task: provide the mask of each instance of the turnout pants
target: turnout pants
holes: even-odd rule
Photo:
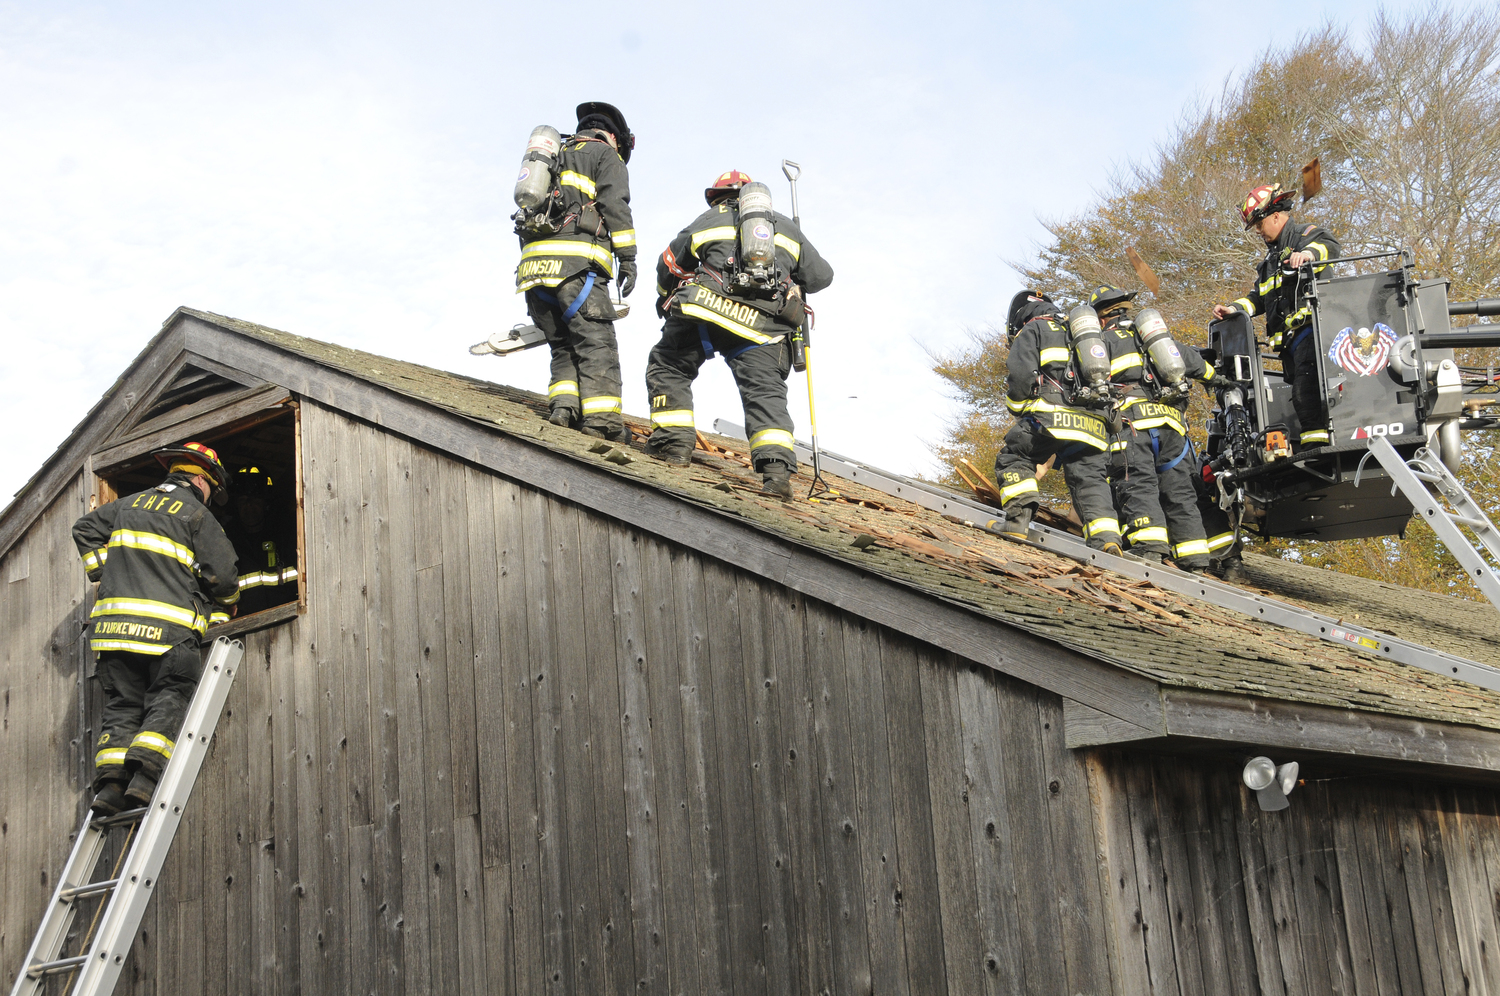
[[[1199,466],[1185,438],[1168,424],[1150,429],[1134,429],[1128,422],[1112,443],[1115,488],[1126,540],[1134,551],[1164,554],[1187,566],[1202,568],[1209,564],[1209,551],[1193,478]]]
[[[617,431],[623,427],[620,366],[613,320],[597,316],[614,315],[607,293],[607,279],[597,276],[586,300],[566,323],[562,317],[581,293],[587,274],[579,274],[560,285],[555,292],[536,287],[526,293],[528,310],[534,323],[546,334],[552,357],[548,395],[551,410],[566,409],[586,427]]]
[[[696,442],[692,385],[703,363],[717,353],[723,355],[739,389],[754,468],[763,473],[767,464],[778,461],[794,472],[798,465],[793,448],[792,421],[788,410],[786,380],[791,367],[791,348],[786,341],[756,345],[712,324],[672,315],[664,322],[662,337],[649,354],[645,381],[650,399],[653,431],[647,446],[660,451],[684,445],[690,449]]]
[[[202,656],[195,637],[171,648],[159,656],[119,651],[101,652],[96,669],[104,695],[101,735],[97,741],[95,791],[112,781],[126,784],[137,769],[157,780],[170,758],[188,706],[202,672]]]
[[[1319,387],[1316,340],[1310,325],[1295,331],[1290,358],[1290,368],[1292,372],[1292,403],[1298,419],[1300,430],[1298,449],[1329,444],[1328,417],[1324,412]],[[1283,366],[1287,367],[1287,358],[1283,355]]]
[[[1121,537],[1108,480],[1108,454],[1085,443],[1057,439],[1033,418],[1022,415],[1006,433],[1002,449],[996,459],[996,478],[1000,481],[1003,507],[1009,509],[1017,505],[1038,505],[1039,491],[1035,475],[1037,468],[1056,454],[1089,546],[1100,550],[1108,543],[1119,544]]]
[[[1228,513],[1219,506],[1217,485],[1211,478],[1205,482],[1201,470],[1194,478],[1199,515],[1204,527],[1210,557],[1216,560],[1240,552],[1236,549],[1230,550],[1234,540],[1234,528]]]

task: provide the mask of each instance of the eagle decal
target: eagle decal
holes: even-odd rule
[[[1383,323],[1376,323],[1372,329],[1346,327],[1335,337],[1329,350],[1329,358],[1341,368],[1363,376],[1371,376],[1386,368],[1397,338],[1396,332]]]

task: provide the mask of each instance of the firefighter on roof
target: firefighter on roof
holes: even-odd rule
[[[1195,349],[1180,349],[1153,308],[1137,312],[1138,324],[1127,315],[1135,294],[1112,285],[1101,285],[1090,294],[1089,306],[1095,309],[1110,356],[1110,374],[1119,415],[1110,443],[1111,475],[1125,540],[1131,552],[1158,563],[1167,554],[1182,568],[1197,571],[1208,567],[1209,551],[1193,479],[1198,467],[1187,433],[1185,414],[1188,381],[1213,382],[1216,372]]]
[[[628,163],[635,141],[618,109],[601,102],[579,104],[577,132],[561,143],[550,191],[540,208],[515,215],[523,250],[516,274],[517,290],[526,294],[527,308],[535,324],[546,334],[552,355],[549,399],[552,423],[618,441],[629,441],[629,431],[623,424],[619,358],[613,322],[618,317],[607,292],[608,281],[617,274],[621,296],[629,296],[636,283],[636,240],[629,203]]]
[[[1211,311],[1217,320],[1239,311],[1252,316],[1264,314],[1270,349],[1280,354],[1284,378],[1293,384],[1293,405],[1300,423],[1299,450],[1329,444],[1328,420],[1322,406],[1317,375],[1316,345],[1309,302],[1303,297],[1305,266],[1317,274],[1342,253],[1338,241],[1321,226],[1293,221],[1288,211],[1296,190],[1283,191],[1279,184],[1258,186],[1248,194],[1240,212],[1247,230],[1253,228],[1266,245],[1268,254],[1258,267],[1256,284],[1245,296],[1228,305],[1215,305]]]
[[[754,468],[762,475],[765,492],[787,500],[792,497],[790,477],[797,464],[785,383],[792,364],[792,337],[806,318],[804,296],[830,286],[834,272],[790,218],[772,210],[769,189],[734,169],[721,175],[704,193],[710,208],[675,236],[657,264],[658,311],[666,319],[661,339],[650,353],[646,374],[653,429],[646,450],[673,465],[687,466],[695,443],[692,384],[703,362],[722,353],[739,387]]]
[[[169,757],[201,672],[200,640],[211,622],[227,621],[239,598],[234,549],[205,505],[211,494],[218,505],[227,500],[225,469],[212,449],[195,441],[153,454],[169,473],[160,485],[101,506],[80,518],[71,530],[89,579],[99,582],[90,635],[104,698],[102,732],[96,744],[93,811],[106,816],[131,805],[147,805]]]
[[[1008,312],[1007,406],[1016,416],[995,462],[1006,517],[1001,531],[1024,538],[1040,499],[1036,470],[1054,456],[1063,473],[1089,546],[1119,555],[1121,533],[1107,479],[1108,445],[1104,411],[1109,402],[1107,353],[1096,332],[1074,348],[1066,318],[1048,295],[1026,289],[1013,296]],[[1088,358],[1094,376],[1085,376],[1078,352]]]

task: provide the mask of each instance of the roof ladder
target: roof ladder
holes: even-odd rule
[[[86,816],[10,996],[39,996],[47,990],[48,976],[78,973],[72,996],[107,996],[112,993],[140,924],[210,744],[244,649],[242,642],[219,638],[213,643],[200,681],[186,713],[181,733],[149,806],[107,817]],[[88,953],[70,957],[60,956],[77,911],[79,899],[100,895],[107,904],[91,938],[83,941]],[[96,881],[89,879],[106,847],[109,830],[122,825],[132,828],[124,853],[113,877]]]
[[[1487,598],[1500,610],[1500,559],[1500,535],[1483,510],[1436,454],[1426,446],[1419,448],[1410,460],[1403,460],[1386,437],[1369,439],[1368,448],[1393,481],[1392,495],[1399,489],[1428,523]],[[1467,527],[1480,544],[1477,548],[1460,527]],[[1445,509],[1443,499],[1451,508]]]
[[[1000,533],[1003,516],[999,510],[932,484],[870,467],[826,449],[821,454],[824,469],[849,480],[927,508],[976,528],[1139,580],[1148,580],[1160,588],[1226,608],[1256,619],[1500,692],[1500,668],[1455,655],[1312,611],[1304,607],[1254,593],[1207,576],[1108,554],[1090,547],[1082,538],[1032,522],[1026,541]],[[715,421],[715,432],[744,439],[743,427],[723,419]],[[800,461],[810,461],[811,447],[796,439],[794,449]],[[1497,536],[1492,529],[1488,535],[1492,544]],[[1487,545],[1487,549],[1500,555],[1500,549]]]

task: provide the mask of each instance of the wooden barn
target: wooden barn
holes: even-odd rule
[[[100,701],[83,632],[93,597],[68,535],[90,505],[153,479],[149,451],[189,437],[215,445],[238,481],[230,515],[244,571],[274,574],[225,632],[245,641],[247,655],[118,991],[133,994],[1000,994],[1500,994],[1500,695],[1004,540],[882,492],[840,480],[838,500],[784,504],[760,498],[740,442],[713,436],[685,471],[547,424],[540,396],[199,312],[181,309],[0,516],[0,966],[14,979],[84,811]],[[1500,621],[1488,607],[1250,556],[1251,588],[1489,665],[1500,661]],[[1282,812],[1262,812],[1239,775],[1252,753],[1300,763],[1304,780]]]

